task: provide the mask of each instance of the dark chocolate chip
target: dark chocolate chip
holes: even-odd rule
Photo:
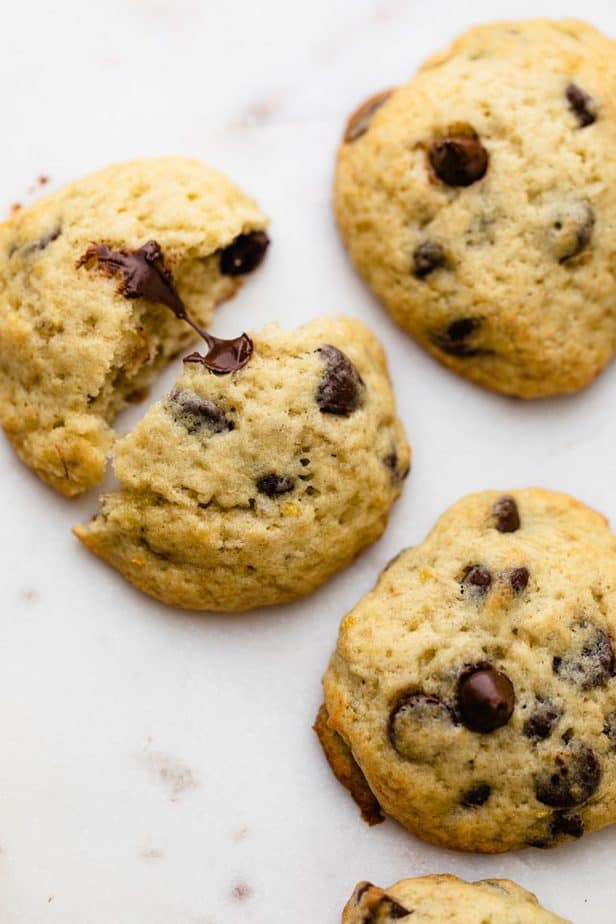
[[[466,566],[461,583],[463,592],[466,586],[467,587],[482,595],[487,593],[492,583],[492,576],[489,570],[483,565],[478,564]]]
[[[259,492],[270,497],[281,495],[293,491],[295,484],[294,479],[285,476],[281,476],[274,473],[270,473],[257,480],[256,485]]]
[[[397,483],[403,480],[408,476],[410,469],[408,465],[402,470],[399,466],[399,459],[396,451],[392,450],[388,455],[383,458],[383,463],[390,472],[392,481],[393,483]]]
[[[244,234],[240,234],[233,242],[220,252],[220,270],[223,275],[237,276],[249,273],[256,269],[262,262],[270,242],[268,235],[263,231],[254,231]]]
[[[446,731],[455,724],[454,712],[440,697],[419,692],[405,692],[398,698],[390,712],[387,729],[389,740],[398,754],[405,759],[420,762],[429,762],[432,755],[432,748],[437,752],[440,747],[438,731],[440,726]]]
[[[489,157],[478,136],[471,126],[459,125],[453,127],[449,135],[442,139],[435,141],[430,148],[428,156],[431,167],[438,178],[449,186],[458,187],[466,187],[482,179],[488,168]]]
[[[321,412],[341,416],[348,416],[356,410],[362,402],[364,386],[361,377],[352,362],[344,353],[334,346],[330,345],[324,345],[317,351],[325,361],[325,371],[318,388],[316,399]]]
[[[481,319],[476,317],[468,317],[455,320],[449,324],[445,331],[429,333],[430,339],[438,348],[449,355],[459,358],[469,358],[490,354],[491,350],[476,346],[466,341],[479,329],[482,323]]]
[[[584,201],[575,201],[562,206],[554,213],[550,235],[550,244],[552,252],[561,265],[578,255],[588,247],[592,238],[595,224],[595,214],[591,205]]]
[[[446,260],[445,253],[441,245],[430,240],[426,240],[419,244],[416,248],[413,254],[413,272],[416,277],[423,278],[429,275],[432,271],[445,265]]]
[[[487,784],[479,784],[468,791],[462,796],[461,801],[462,805],[469,807],[478,807],[484,805],[491,795],[491,787]]]
[[[525,590],[528,584],[530,576],[529,569],[523,566],[512,570],[509,574],[509,580],[511,588],[515,594],[520,594]]]
[[[571,744],[556,754],[552,769],[535,779],[535,793],[539,802],[554,808],[568,808],[583,804],[591,797],[598,787],[601,779],[601,771],[599,762],[593,751],[584,745]]]
[[[253,342],[247,334],[243,334],[236,338],[228,340],[217,338],[204,332],[200,332],[210,347],[206,355],[195,352],[184,358],[183,363],[199,363],[203,365],[211,372],[222,375],[238,371],[247,364],[253,353]]]
[[[489,667],[467,669],[459,679],[457,695],[458,709],[463,724],[472,731],[490,733],[508,723],[512,715],[515,704],[515,693],[513,685],[507,675]]]
[[[414,913],[406,909],[380,888],[368,882],[362,882],[356,888],[353,899],[356,906],[362,906],[362,924],[386,924],[387,921],[402,919]]]
[[[616,748],[616,712],[611,712],[605,719],[603,729],[603,734],[607,736],[612,746]]]
[[[350,143],[356,140],[367,132],[370,126],[373,117],[391,95],[394,90],[388,89],[372,96],[363,103],[349,118],[345,129],[344,138],[344,143]]]
[[[78,262],[77,268],[95,261],[102,272],[109,276],[120,274],[123,278],[119,292],[128,299],[145,298],[150,301],[161,303],[170,308],[179,319],[186,319],[186,310],[175,288],[171,271],[166,267],[160,247],[156,241],[150,240],[143,246],[134,251],[120,249],[114,250],[101,243],[90,245]]]
[[[581,128],[586,127],[594,123],[597,118],[597,109],[596,104],[592,97],[573,82],[566,87],[566,96],[571,110],[575,115]]]
[[[525,721],[523,728],[523,734],[528,738],[532,740],[546,740],[552,733],[561,716],[561,710],[549,701],[545,701],[539,701],[535,710],[531,716]]]
[[[554,673],[568,682],[578,685],[584,690],[605,686],[614,673],[614,653],[611,640],[602,629],[590,622],[583,622],[573,626],[571,632],[571,641],[569,649],[564,655],[554,657],[552,665]]]
[[[56,226],[50,230],[50,231],[23,247],[21,251],[24,256],[36,252],[44,251],[49,245],[60,237],[62,232],[60,226]]]
[[[516,502],[513,497],[505,495],[496,501],[492,508],[492,515],[495,519],[495,528],[502,533],[508,533],[517,531],[521,524],[519,512]]]
[[[550,832],[553,837],[560,835],[565,835],[580,839],[584,832],[584,823],[580,816],[576,814],[566,814],[555,811],[550,823]]]
[[[182,390],[171,393],[171,398],[173,413],[177,420],[185,426],[189,433],[195,433],[205,429],[214,433],[233,430],[234,426],[233,422],[228,419],[220,407],[210,400],[204,399],[193,392]]]

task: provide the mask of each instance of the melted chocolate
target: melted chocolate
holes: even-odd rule
[[[220,374],[227,374],[243,367],[250,360],[253,350],[252,340],[245,334],[231,340],[217,338],[199,327],[189,316],[174,284],[172,273],[165,264],[163,254],[157,242],[152,240],[134,251],[124,250],[114,250],[101,243],[92,243],[77,263],[78,268],[95,261],[102,272],[109,276],[120,274],[123,278],[119,288],[120,294],[129,299],[142,298],[165,305],[180,319],[190,325],[209,347],[206,355],[195,352],[185,358],[184,362],[201,363],[210,371]]]

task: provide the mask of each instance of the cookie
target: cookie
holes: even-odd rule
[[[162,157],[114,165],[75,182],[15,214],[0,227],[0,421],[21,459],[49,484],[65,495],[77,495],[101,480],[113,438],[112,419],[127,402],[139,398],[165,363],[195,339],[195,333],[178,312],[182,304],[200,326],[210,322],[215,305],[233,295],[245,273],[259,265],[267,247],[266,220],[254,201],[223,176],[198,161],[177,157]]]
[[[343,781],[356,795],[360,773],[379,806],[414,834],[440,846],[472,851],[499,852],[530,846],[554,847],[616,820],[616,689],[614,650],[616,635],[616,541],[603,517],[568,496],[541,489],[525,489],[506,494],[488,491],[463,498],[442,516],[421,546],[403,552],[382,574],[377,585],[343,620],[336,649],[324,679],[325,705],[319,724],[329,731],[321,738],[335,773],[343,760],[357,764],[352,775],[346,770]],[[337,733],[344,746],[330,743]]]
[[[451,875],[429,875],[416,878],[403,880],[384,890],[368,882],[359,882],[343,912],[341,924],[380,924],[412,917],[413,924],[512,924],[567,924],[566,920],[543,909],[534,895],[512,881],[503,879],[488,879],[475,882],[468,882]]]
[[[95,520],[74,530],[87,547],[118,570],[139,589],[167,603],[191,609],[233,611],[292,600],[313,590],[380,536],[409,466],[409,451],[395,407],[382,348],[372,333],[356,320],[341,318],[316,320],[289,334],[273,324],[242,343],[241,338],[215,350],[215,355],[239,359],[242,368],[211,371],[211,353],[188,356],[183,373],[170,395],[153,406],[132,433],[116,444],[114,468],[122,490],[104,497]]]
[[[537,20],[480,26],[461,36],[448,50],[431,58],[406,86],[371,97],[350,119],[338,155],[335,185],[335,209],[339,228],[353,263],[396,321],[447,367],[482,386],[510,395],[528,398],[572,392],[588,384],[614,355],[616,344],[616,76],[611,42],[583,22]]]

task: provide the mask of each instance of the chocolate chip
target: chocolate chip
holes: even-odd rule
[[[213,433],[233,430],[234,426],[233,422],[229,421],[221,408],[212,401],[199,397],[196,393],[185,390],[173,392],[170,397],[174,415],[179,422],[183,424],[189,433],[195,433],[205,429]]]
[[[567,814],[555,812],[552,817],[550,824],[550,832],[553,837],[560,835],[567,835],[576,838],[580,838],[584,832],[584,823],[580,816],[576,814]]]
[[[387,731],[390,742],[398,754],[404,759],[422,763],[429,763],[442,751],[446,751],[449,743],[448,735],[455,722],[453,711],[440,697],[416,692],[404,692],[396,701],[389,715]]]
[[[468,668],[459,680],[457,696],[458,708],[463,724],[472,731],[489,733],[509,722],[515,706],[515,694],[513,685],[507,675],[490,667]]]
[[[404,480],[408,475],[411,468],[407,465],[403,470],[399,467],[399,459],[396,451],[392,450],[388,455],[383,458],[383,463],[390,472],[392,481],[394,484]]]
[[[584,621],[573,626],[571,630],[571,644],[566,654],[554,657],[552,664],[554,673],[567,682],[578,685],[584,690],[605,686],[614,673],[614,653],[611,640],[603,630],[592,623]]]
[[[268,235],[263,231],[253,231],[248,233],[238,235],[230,245],[220,252],[220,272],[224,275],[234,276],[247,274],[256,269],[262,262],[270,242]]]
[[[50,231],[23,247],[21,251],[23,255],[28,255],[35,252],[39,252],[45,250],[49,245],[60,237],[62,232],[60,226],[56,226],[50,230]]]
[[[605,719],[603,729],[603,734],[607,736],[612,746],[616,748],[616,712],[611,712]]]
[[[370,126],[373,117],[376,113],[393,93],[393,89],[388,89],[372,96],[363,103],[349,118],[345,129],[344,138],[344,143],[350,143],[356,140],[367,132]]]
[[[554,728],[560,719],[561,713],[560,709],[549,701],[539,701],[534,713],[525,721],[523,728],[523,734],[528,738],[532,740],[544,740],[550,737]]]
[[[120,275],[124,278],[118,291],[127,299],[143,298],[166,305],[181,319],[186,319],[185,308],[175,288],[171,271],[166,267],[160,246],[155,240],[150,240],[143,246],[134,251],[120,249],[114,250],[101,243],[94,243],[87,249],[77,263],[77,268],[95,262],[100,270],[108,276]]]
[[[488,168],[488,154],[474,129],[467,125],[455,125],[445,138],[435,141],[430,148],[428,156],[431,167],[438,178],[448,185],[455,187],[466,187],[481,179],[485,174]]]
[[[361,918],[362,924],[386,924],[387,921],[400,919],[408,916],[414,912],[408,910],[381,889],[369,882],[362,882],[357,886],[353,896],[354,904],[361,907],[363,914]]]
[[[513,497],[505,495],[496,501],[492,508],[492,516],[496,519],[495,528],[502,533],[508,533],[517,531],[521,524],[519,512],[516,502]]]
[[[595,214],[591,205],[585,201],[575,201],[559,207],[553,215],[550,233],[550,249],[561,265],[565,263],[585,250],[591,241],[595,224]]]
[[[347,416],[354,412],[361,404],[363,396],[364,384],[357,370],[349,358],[344,353],[334,346],[330,345],[324,345],[317,351],[325,361],[325,372],[318,387],[316,399],[321,412],[341,416]]]
[[[270,473],[258,479],[256,485],[259,492],[271,497],[281,495],[293,491],[295,483],[293,479],[285,476],[281,476],[274,473]]]
[[[571,110],[575,115],[581,128],[586,127],[594,123],[597,118],[597,107],[595,102],[591,96],[573,82],[567,86],[565,93]]]
[[[462,796],[461,801],[462,805],[469,807],[478,807],[484,805],[491,795],[491,787],[487,784],[479,784],[468,791]]]
[[[585,746],[572,744],[555,755],[553,769],[535,779],[535,793],[539,802],[554,808],[569,808],[586,802],[598,788],[601,778],[601,771],[599,763],[593,751]]]
[[[444,266],[446,261],[445,253],[441,245],[430,240],[426,240],[419,244],[416,248],[413,254],[413,272],[416,277],[423,278],[430,274],[434,270]]]
[[[238,371],[246,365],[252,356],[254,348],[252,340],[245,333],[234,339],[226,340],[215,337],[204,331],[200,331],[201,335],[207,342],[209,349],[207,354],[203,355],[198,352],[192,353],[184,358],[183,363],[199,363],[206,367],[210,372],[221,375]]]
[[[530,576],[528,568],[524,567],[520,567],[512,570],[509,574],[509,580],[511,588],[515,594],[520,594],[525,590],[528,584]]]
[[[481,327],[482,319],[475,317],[456,319],[447,328],[444,332],[429,332],[430,339],[437,347],[447,354],[460,358],[469,358],[484,355],[488,355],[491,351],[481,347],[474,346],[466,341]]]
[[[482,595],[487,593],[492,583],[492,576],[489,570],[484,565],[469,565],[465,569],[461,583],[463,592],[466,586]]]

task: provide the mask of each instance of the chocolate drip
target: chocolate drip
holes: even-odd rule
[[[245,333],[232,340],[220,339],[208,333],[195,323],[189,315],[175,287],[171,271],[165,264],[163,255],[158,242],[151,240],[135,251],[123,250],[114,250],[101,243],[92,243],[77,263],[78,268],[95,261],[102,272],[109,276],[120,274],[123,278],[118,291],[126,298],[131,299],[143,297],[150,301],[161,303],[170,309],[178,319],[183,320],[204,340],[208,347],[208,352],[205,356],[195,352],[185,358],[184,362],[201,363],[212,372],[226,374],[240,369],[250,360],[253,350],[253,343]]]

